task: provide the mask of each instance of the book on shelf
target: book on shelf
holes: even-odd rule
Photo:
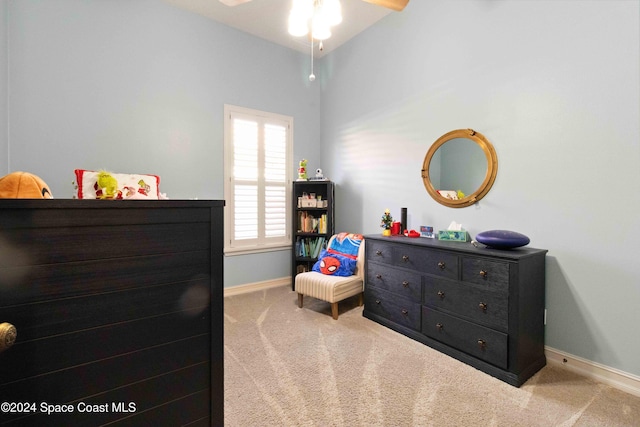
[[[318,258],[318,254],[319,255],[322,248],[323,247],[325,238],[323,237],[318,237],[320,238],[316,238],[313,246],[312,257],[314,258]]]
[[[318,225],[318,221],[313,215],[306,211],[302,211],[298,213],[298,231],[310,233],[317,230]]]
[[[322,214],[318,221],[318,233],[326,233],[327,227],[327,216],[326,214]]]
[[[318,218],[314,217],[313,215],[306,211],[302,211],[298,213],[298,231],[308,233],[327,233],[327,214],[323,214]]]
[[[314,237],[304,238],[298,237],[296,241],[296,256],[300,257],[313,258],[313,259],[317,258],[320,253],[322,249],[326,247],[326,238],[322,236],[320,237]]]

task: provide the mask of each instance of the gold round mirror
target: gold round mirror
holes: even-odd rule
[[[458,208],[469,206],[477,202],[485,196],[493,185],[497,172],[498,161],[494,146],[481,134],[471,129],[458,129],[445,134],[435,141],[426,154],[421,173],[426,190],[438,203],[451,207]]]

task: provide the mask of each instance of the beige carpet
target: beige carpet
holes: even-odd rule
[[[545,367],[520,388],[516,388],[362,317],[362,310],[353,298],[340,304],[340,318],[336,321],[331,318],[329,304],[305,297],[305,308],[298,309],[296,294],[287,286],[225,298],[225,426],[234,426],[563,426],[640,426],[640,399],[574,374],[559,367]]]

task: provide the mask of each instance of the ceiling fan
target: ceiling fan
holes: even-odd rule
[[[401,11],[405,8],[409,1],[410,0],[363,0],[363,1],[380,6],[391,9],[395,11]],[[228,6],[235,6],[252,1],[250,0],[218,0],[222,3]]]
[[[401,11],[405,8],[409,1],[410,0],[363,0],[363,1],[391,9],[395,11]]]
[[[339,0],[292,0],[292,8],[289,14],[288,25],[288,33],[293,36],[298,37],[306,36],[310,39],[311,67],[311,72],[309,76],[309,81],[313,82],[316,78],[313,70],[314,46],[317,40],[318,50],[323,51],[323,41],[331,36],[330,28],[342,22],[341,6]],[[410,0],[362,0],[368,3],[387,8],[396,11],[402,11]],[[220,3],[231,7],[250,2],[251,0],[219,0]]]

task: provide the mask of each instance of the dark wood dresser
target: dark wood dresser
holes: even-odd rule
[[[434,239],[394,236],[366,235],[366,271],[364,316],[457,359],[510,384],[518,387],[546,364],[544,349],[545,270],[546,250],[525,247],[508,250],[501,250],[474,246],[470,243],[441,241]]]
[[[21,426],[119,425],[206,426],[223,425],[223,201],[177,201],[17,200],[2,199],[0,203],[0,322],[12,323],[17,331],[16,343],[0,354],[0,402],[4,402],[0,419],[0,425]]]

